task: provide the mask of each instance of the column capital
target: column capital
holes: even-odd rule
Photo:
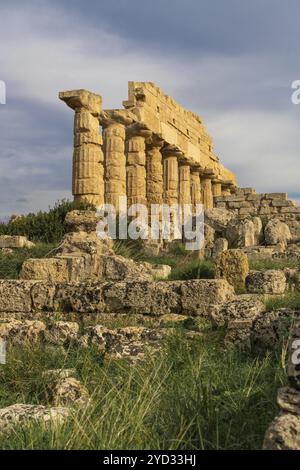
[[[100,117],[100,121],[104,129],[113,125],[114,125],[118,124],[123,126],[127,126],[133,123],[134,119],[128,111],[122,112],[122,110],[106,110],[102,112]]]
[[[129,139],[133,137],[141,137],[145,138],[145,139],[150,137],[152,133],[152,131],[148,129],[148,127],[142,122],[135,122],[126,127],[126,135],[127,139]]]
[[[184,155],[182,151],[175,145],[168,145],[164,147],[161,150],[163,157],[175,157],[180,158],[184,157]]]
[[[99,118],[101,113],[102,107],[102,98],[101,96],[84,89],[79,89],[75,90],[71,90],[59,92],[59,99],[65,102],[67,106],[76,111],[81,108],[85,109],[94,116]]]
[[[147,139],[146,141],[147,149],[157,148],[159,150],[164,146],[165,142],[161,134],[156,134],[152,133]]]

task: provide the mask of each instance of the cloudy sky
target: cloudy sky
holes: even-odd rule
[[[72,113],[57,97],[58,91],[75,88],[86,88],[102,95],[104,108],[119,107],[127,95],[128,80],[153,81],[180,103],[201,115],[215,141],[215,150],[225,164],[236,172],[241,186],[254,186],[259,191],[288,191],[291,198],[300,198],[300,141],[299,137],[300,107],[291,103],[291,82],[300,78],[298,43],[300,6],[299,0],[153,0],[77,0],[28,1],[0,0],[0,79],[5,81],[7,88],[7,105],[0,105],[0,219],[10,214],[45,209],[59,199],[71,197]]]

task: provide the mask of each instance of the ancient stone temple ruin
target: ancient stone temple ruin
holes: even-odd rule
[[[75,200],[85,201],[98,205],[104,202],[113,204],[118,209],[119,196],[127,196],[128,206],[134,203],[153,204],[192,204],[203,203],[205,209],[213,208],[214,197],[230,195],[237,186],[235,175],[221,164],[214,151],[212,138],[208,134],[200,117],[192,112],[184,109],[152,82],[128,82],[128,100],[123,102],[124,109],[102,110],[102,97],[85,90],[76,90],[61,92],[58,97],[75,111],[74,128],[73,179],[73,193]]]

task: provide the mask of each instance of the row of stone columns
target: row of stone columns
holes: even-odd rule
[[[75,111],[74,128],[73,177],[72,189],[75,200],[86,201],[97,206],[105,202],[112,205],[118,210],[120,196],[127,196],[128,205],[139,203],[147,204],[150,209],[151,204],[192,204],[193,208],[198,204],[202,203],[205,209],[213,208],[213,197],[224,194],[224,189],[213,173],[209,173],[197,166],[192,166],[187,162],[186,158],[176,146],[168,145],[163,139],[149,131],[143,123],[137,122],[121,112],[101,113],[101,96],[83,90],[75,90],[60,93],[60,98]],[[103,140],[99,130],[99,119],[103,128]]]
[[[184,156],[175,146],[165,145],[164,141],[158,136],[154,135],[140,123],[131,124],[125,130],[125,125],[109,121],[103,121],[104,129],[103,135],[104,139],[105,169],[105,188],[106,202],[118,207],[119,196],[127,195],[128,205],[139,203],[148,205],[155,204],[192,204],[195,209],[196,204],[203,203],[206,209],[213,207],[213,196],[218,195],[222,185],[217,182],[212,182],[212,175],[206,175],[200,176],[200,168],[190,166],[184,158]]]

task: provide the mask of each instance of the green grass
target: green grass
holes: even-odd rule
[[[144,261],[153,264],[165,264],[171,266],[172,270],[169,279],[172,280],[181,280],[205,278],[214,278],[214,264],[212,260],[198,260],[193,253],[186,251],[183,244],[177,243],[171,245],[168,252],[163,252],[157,256],[147,256],[144,252],[142,243],[137,241],[121,241],[119,240],[114,243],[114,249],[115,253],[138,262]]]
[[[209,279],[214,277],[214,265],[212,261],[208,260],[190,260],[192,261],[182,262],[177,265],[178,266],[173,267],[172,271],[168,279],[176,280],[199,279]]]
[[[19,428],[9,435],[1,438],[0,449],[199,449],[260,449],[265,431],[277,412],[276,399],[277,388],[286,383],[285,373],[280,354],[259,359],[236,350],[224,351],[219,338],[200,338],[196,341],[187,341],[179,329],[169,340],[163,353],[157,356],[151,356],[134,366],[130,366],[126,361],[104,362],[102,357],[93,350],[70,350],[66,353],[28,348],[9,350],[8,355],[8,364],[0,368],[0,407],[18,402],[37,403],[44,398],[43,370],[56,367],[76,367],[78,377],[88,387],[94,403],[85,410],[75,410],[68,422],[55,428],[47,429],[40,425],[32,424],[24,429]]]
[[[270,297],[265,298],[265,303],[267,311],[277,310],[275,309],[283,308],[300,309],[300,292],[288,292],[284,294],[283,295]]]
[[[67,200],[57,201],[55,205],[46,212],[30,213],[6,224],[4,223],[0,223],[0,235],[26,235],[31,241],[45,243],[56,243],[60,242],[67,229],[64,222],[67,212],[77,209],[82,210],[89,209],[93,209],[92,205],[80,202],[72,202]]]
[[[18,279],[19,275],[22,265],[25,260],[29,258],[42,258],[48,255],[56,246],[55,244],[51,244],[39,243],[34,247],[29,249],[25,248],[15,249],[12,254],[7,254],[0,251],[0,279]]]
[[[294,260],[280,259],[259,259],[257,260],[250,260],[249,266],[250,265],[251,270],[259,271],[272,270],[270,269],[278,270],[286,268],[298,268],[299,266],[299,261]]]

